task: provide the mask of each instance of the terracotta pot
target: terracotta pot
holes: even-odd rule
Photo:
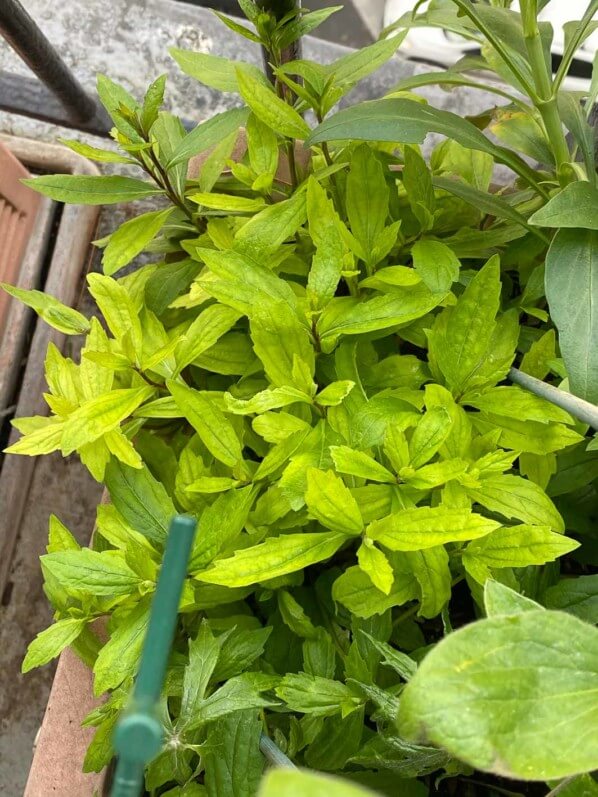
[[[82,277],[87,265],[99,212],[99,207],[70,205],[63,208],[57,228],[53,230],[55,204],[42,198],[38,208],[38,223],[33,227],[18,278],[12,281],[25,288],[42,288],[66,304],[73,305],[78,301]],[[6,408],[16,406],[14,414],[19,417],[47,414],[48,408],[43,398],[46,387],[43,365],[49,341],[63,349],[67,337],[36,318],[33,313],[18,301],[9,298],[6,331],[0,342],[0,423]],[[0,463],[0,595],[4,590],[36,461],[29,457],[7,455]],[[16,157],[33,171],[96,175],[100,173],[91,162],[64,147],[0,134],[0,144],[7,146]],[[54,244],[45,282],[42,274],[51,230],[55,233]],[[18,435],[13,431],[8,443],[15,441]],[[22,365],[26,357],[24,373]]]
[[[31,231],[35,222],[41,199],[40,195],[21,183],[22,179],[30,176],[28,171],[8,147],[0,142],[0,282],[12,283],[16,280]],[[6,324],[9,296],[3,291],[0,295],[0,340]]]
[[[48,797],[52,795],[74,797],[92,797],[96,794],[101,794],[105,778],[104,773],[83,774],[82,769],[87,748],[93,737],[95,729],[81,727],[81,723],[87,714],[102,701],[93,697],[93,680],[91,671],[70,649],[66,649],[60,656],[52,688],[41,727],[37,737],[33,760],[23,797]]]

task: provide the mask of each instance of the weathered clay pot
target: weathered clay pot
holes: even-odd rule
[[[13,281],[23,288],[42,288],[69,306],[78,300],[82,277],[87,265],[99,213],[99,207],[70,205],[63,208],[57,228],[53,228],[56,205],[41,197],[36,222],[31,230],[20,272]],[[20,417],[47,414],[48,410],[43,397],[46,386],[43,366],[49,341],[63,349],[67,337],[34,317],[33,312],[17,301],[10,298],[7,308],[7,323],[0,347],[0,422],[7,407],[16,405],[15,416]],[[7,455],[0,463],[0,595],[4,590],[36,460],[29,457]],[[64,147],[26,139],[0,135],[0,143],[7,145],[13,154],[32,171],[93,175],[100,173],[90,161]],[[52,255],[45,280],[43,275],[47,245],[51,232],[55,233]],[[23,373],[22,364],[26,358],[26,365]],[[9,442],[17,439],[14,433]]]

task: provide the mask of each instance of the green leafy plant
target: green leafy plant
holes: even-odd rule
[[[596,185],[595,134],[588,120],[598,93],[596,60],[590,85],[586,91],[567,91],[562,88],[577,51],[594,30],[598,3],[590,1],[581,20],[568,22],[564,27],[564,52],[554,75],[551,54],[554,32],[550,22],[539,21],[538,14],[552,1],[523,0],[518,11],[511,9],[512,0],[492,0],[480,3],[469,0],[432,0],[422,14],[417,13],[422,1],[387,31],[388,35],[417,26],[439,26],[480,45],[480,55],[468,55],[446,71],[415,75],[400,82],[390,97],[338,113],[327,120],[310,139],[315,142],[345,137],[420,143],[430,130],[444,134],[481,151],[492,153],[497,161],[511,168],[519,180],[507,199],[511,211],[519,211],[528,223],[550,235],[551,245],[545,259],[545,292],[553,320],[559,332],[561,348],[572,392],[594,403],[598,402],[598,356],[592,342],[598,330],[595,253],[596,212],[598,208]],[[423,105],[406,94],[414,89],[433,84],[449,89],[462,86],[494,93],[501,104],[484,111],[471,121]],[[470,202],[490,201],[468,191]],[[524,157],[536,161],[539,167],[531,171]],[[499,83],[479,78],[493,72]],[[479,132],[486,127],[494,141]],[[452,186],[459,196],[460,185]],[[500,217],[498,205],[494,213]],[[528,275],[522,274],[524,284]]]
[[[395,52],[401,37],[388,38],[330,64],[283,60],[283,50],[327,15],[300,11],[279,21],[249,0],[241,2],[252,29],[225,18],[227,26],[267,48],[274,84],[252,66],[201,53],[172,51],[182,69],[213,88],[238,93],[245,103],[185,132],[179,120],[162,109],[165,79],[154,82],[141,103],[104,76],[98,79],[99,96],[113,119],[120,154],[68,141],[70,147],[98,161],[140,167],[143,176],[41,176],[30,184],[54,200],[105,204],[155,196],[159,205],[126,222],[101,242],[103,273],[90,274],[87,285],[105,323],[85,318],[40,293],[9,290],[62,332],[87,335],[78,364],[50,346],[46,362],[48,416],[14,420],[22,436],[7,452],[28,455],[76,452],[111,500],[98,506],[93,543],[82,549],[58,518],[51,517],[48,552],[42,559],[46,593],[55,610],[55,623],[31,643],[22,669],[44,665],[69,645],[93,668],[95,694],[108,697],[85,721],[97,729],[84,765],[99,771],[111,760],[111,735],[135,676],[170,517],[181,510],[199,518],[161,709],[166,735],[163,750],[146,771],[146,791],[153,796],[251,797],[258,793],[263,766],[258,739],[265,732],[297,765],[343,776],[354,783],[342,787],[297,772],[271,774],[259,794],[381,794],[422,797],[444,779],[464,795],[506,794],[504,783],[483,772],[542,782],[584,773],[598,766],[593,746],[572,741],[579,705],[594,713],[597,669],[591,622],[597,621],[595,577],[584,573],[598,558],[589,507],[598,470],[583,426],[558,407],[505,381],[513,362],[537,378],[565,374],[543,299],[542,273],[549,238],[528,217],[546,203],[553,179],[532,169],[511,146],[493,145],[474,124],[411,99],[388,99],[326,117],[341,97]],[[514,194],[489,193],[495,163],[507,163],[527,184]],[[520,713],[506,711],[515,689],[504,672],[512,660],[522,674]],[[425,161],[418,145],[431,130],[448,136]],[[141,251],[155,252],[158,261],[122,273]],[[499,661],[501,677],[493,676],[495,646],[514,650]],[[534,679],[539,656],[559,662]],[[308,110],[322,123],[313,134],[303,116]],[[564,733],[571,756],[553,753]],[[96,623],[107,620],[107,642],[96,633]],[[570,172],[559,162],[554,181]],[[579,651],[567,672],[567,652]],[[497,732],[508,741],[492,747]]]

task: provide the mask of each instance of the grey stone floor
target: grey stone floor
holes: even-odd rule
[[[49,3],[45,0],[21,0],[85,86],[92,91],[96,72],[104,72],[140,97],[151,80],[165,72],[169,75],[167,99],[171,109],[189,119],[199,122],[237,102],[233,97],[200,86],[177,71],[166,50],[172,45],[260,63],[260,53],[252,44],[233,38],[207,10],[171,0],[72,0],[68,3]],[[27,644],[51,619],[42,590],[37,557],[44,551],[49,513],[54,512],[84,541],[89,535],[100,490],[74,457],[65,461],[54,456],[41,459],[29,497],[28,508],[11,574],[12,592],[5,595],[0,610],[0,794],[4,797],[18,797],[22,794],[36,730],[40,723],[53,674],[52,666],[21,677],[19,667]],[[27,118],[0,112],[0,131],[53,142],[60,137],[76,137],[97,144],[102,141]],[[380,96],[404,76],[421,69],[396,58],[373,77],[363,82],[352,94],[350,101]],[[435,104],[465,115],[486,106],[489,98],[462,91],[451,95],[432,91]],[[311,38],[304,43],[304,56],[328,62],[345,52],[342,47]],[[23,74],[30,74],[4,43],[0,41],[0,68]],[[103,214],[100,235],[112,230],[131,210],[108,208]]]

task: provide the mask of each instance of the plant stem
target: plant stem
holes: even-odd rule
[[[413,616],[418,611],[419,607],[419,603],[417,603],[402,613],[397,617],[393,623],[393,629],[394,629],[403,622]]]
[[[294,139],[289,139],[286,146],[288,163],[289,163],[289,172],[293,191],[297,188],[298,182],[297,168],[295,156],[295,143]]]
[[[156,168],[158,173],[152,175],[155,180],[165,191],[168,197],[173,204],[183,211],[189,220],[195,225],[195,221],[192,213],[182,198],[179,197],[171,183],[166,171],[154,153],[150,150],[150,157],[152,162]]]
[[[524,35],[526,47],[538,97],[534,101],[536,107],[541,116],[544,125],[548,143],[554,153],[557,169],[557,173],[562,184],[564,179],[561,168],[571,159],[562,123],[559,114],[556,94],[553,89],[551,72],[546,62],[536,14],[533,19],[529,20]]]

